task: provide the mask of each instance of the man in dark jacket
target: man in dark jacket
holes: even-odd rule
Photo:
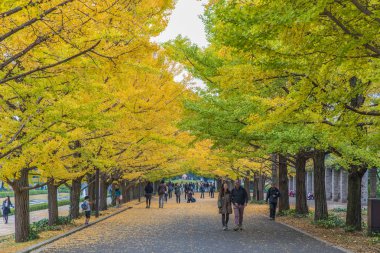
[[[276,212],[277,201],[280,196],[280,192],[278,188],[276,187],[275,183],[272,183],[271,188],[268,190],[266,198],[266,201],[267,203],[269,199],[270,211],[270,220],[275,220],[275,216]]]
[[[163,208],[164,202],[165,192],[166,194],[167,189],[166,185],[164,181],[165,180],[162,180],[159,186],[157,192],[158,190],[159,200],[159,208]]]
[[[150,208],[151,204],[151,201],[154,189],[153,190],[153,186],[151,182],[148,182],[144,189],[145,193],[146,201],[146,208]]]
[[[235,217],[235,222],[236,228],[235,226],[234,231],[243,230],[242,226],[244,209],[248,202],[248,195],[246,191],[241,185],[239,180],[235,180],[235,186],[231,193],[231,199],[233,206]]]

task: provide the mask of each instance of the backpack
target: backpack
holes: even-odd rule
[[[87,202],[83,202],[81,205],[82,210],[86,211],[88,208],[88,203]]]
[[[165,190],[166,190],[164,185],[161,185],[159,188],[159,195],[161,195],[165,194]]]

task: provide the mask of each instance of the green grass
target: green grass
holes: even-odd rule
[[[345,208],[337,207],[339,208],[335,208],[331,210],[332,212],[336,213],[340,213],[347,212],[347,209]]]
[[[29,208],[29,212],[42,210],[47,209],[48,209],[48,203],[39,203],[41,204],[30,205]],[[58,206],[70,205],[70,200],[60,200],[62,201],[58,201]],[[8,215],[14,215],[14,210],[15,209],[11,208],[11,213]],[[83,201],[83,199],[79,200],[82,201]],[[2,217],[2,213],[1,215],[0,217]]]
[[[51,226],[48,225],[48,219],[42,219],[36,222],[34,222],[30,225],[29,232],[29,236],[28,240],[32,240],[40,238],[38,234],[43,231],[60,230],[61,230],[61,225],[65,225],[73,223],[69,216],[59,216],[58,219],[57,223],[55,225]]]
[[[12,191],[0,191],[0,198],[6,198],[7,196],[14,197],[14,192]],[[47,194],[47,190],[30,190],[29,193],[29,195],[38,195]],[[58,192],[61,193],[68,193],[70,192],[69,188],[65,187],[60,187],[59,189],[58,187]]]
[[[341,218],[338,216],[334,214],[329,214],[329,217],[326,219],[316,221],[312,221],[312,223],[319,227],[328,228],[326,229],[333,228],[340,227],[340,228],[345,226],[345,221]]]

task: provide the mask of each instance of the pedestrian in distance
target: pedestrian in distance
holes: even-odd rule
[[[148,182],[145,187],[144,189],[145,193],[146,201],[146,208],[150,208],[151,204],[151,201],[154,189],[153,190],[153,186],[151,182]]]
[[[247,205],[248,201],[248,195],[246,191],[241,185],[240,181],[236,179],[235,184],[235,186],[231,192],[231,199],[233,206],[235,218],[235,226],[234,230],[236,231],[240,230],[241,231],[243,230],[242,223],[243,221],[244,209]]]
[[[8,224],[8,220],[9,214],[11,211],[11,207],[14,207],[10,199],[10,196],[7,196],[5,200],[3,201],[2,208],[3,217],[5,224]]]
[[[174,190],[176,197],[176,203],[180,203],[181,201],[181,188],[179,184],[177,183],[174,188]]]
[[[85,196],[84,200],[81,205],[81,207],[85,214],[85,225],[88,225],[90,220],[91,214],[91,203],[89,199],[90,199],[89,196]]]
[[[194,193],[191,187],[188,192],[187,201],[187,203],[192,203],[196,202],[196,199],[192,196],[194,196]]]
[[[159,186],[158,185],[158,190],[157,190],[159,197],[159,208],[163,208],[164,202],[165,194],[167,190],[167,188],[164,181],[162,180]]]
[[[210,197],[213,198],[214,198],[215,186],[213,183],[210,188]]]
[[[172,193],[174,189],[173,184],[174,183],[169,182],[168,187],[169,199],[173,198],[172,197]]]
[[[219,212],[222,216],[222,221],[223,229],[224,231],[228,230],[228,227],[229,215],[232,214],[231,192],[230,191],[228,188],[228,184],[226,183],[224,183],[220,190],[220,192],[218,198],[218,204]]]
[[[117,187],[115,190],[115,197],[116,207],[120,207],[121,203],[122,195],[120,189]]]
[[[266,200],[267,204],[269,200],[270,214],[270,220],[275,220],[276,210],[278,198],[281,197],[280,191],[279,190],[276,186],[275,183],[272,183],[270,188],[268,190],[266,198]]]
[[[200,198],[205,198],[205,186],[202,184],[200,187],[200,192],[201,194]]]

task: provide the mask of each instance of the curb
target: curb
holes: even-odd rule
[[[278,221],[274,221],[277,223],[287,227],[300,233],[307,236],[312,238],[316,240],[329,246],[339,250],[345,253],[353,253],[353,252],[342,247],[335,245],[332,243],[324,240],[309,233],[297,228],[285,223]],[[267,216],[261,215],[260,216],[267,218]]]
[[[28,253],[36,250],[44,246],[60,239],[68,236],[82,230],[91,226],[107,219],[120,213],[128,210],[132,208],[133,207],[126,207],[126,208],[119,210],[114,213],[108,215],[93,222],[92,222],[87,225],[82,225],[67,232],[63,234],[59,235],[58,235],[47,240],[41,242],[37,244],[31,246],[18,252],[19,253]]]

